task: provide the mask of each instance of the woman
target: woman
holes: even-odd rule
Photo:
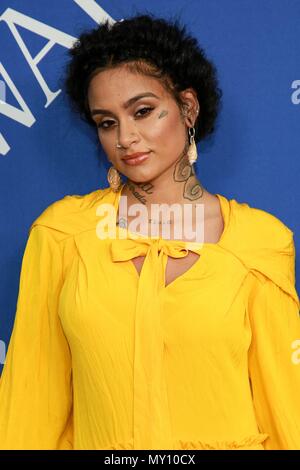
[[[207,191],[196,176],[193,165],[197,155],[195,143],[213,132],[221,97],[214,67],[197,43],[178,23],[155,18],[150,15],[139,15],[111,25],[107,23],[83,34],[71,50],[71,60],[67,68],[66,89],[77,110],[97,131],[99,140],[111,164],[108,176],[109,186],[85,195],[67,196],[49,206],[32,224],[22,264],[16,319],[1,380],[0,397],[0,448],[34,449],[300,449],[300,430],[299,299],[295,288],[293,232],[277,218],[267,212]],[[177,210],[161,217],[151,211],[156,204],[176,205]],[[164,234],[163,227],[173,228],[185,225],[182,237]],[[142,230],[138,231],[136,205],[138,205]],[[106,209],[109,231],[102,225]],[[182,225],[181,208],[189,209]],[[120,175],[127,177],[126,183],[121,183]],[[120,204],[126,196],[127,208]]]

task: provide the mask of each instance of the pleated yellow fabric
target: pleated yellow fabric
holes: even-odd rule
[[[300,449],[300,333],[299,298],[295,288],[295,250],[292,231],[277,218],[264,211],[218,194],[224,222],[224,231],[218,243],[193,243],[139,235],[122,228],[116,228],[116,238],[99,238],[100,209],[107,203],[118,209],[123,185],[116,195],[108,187],[83,195],[71,195],[51,204],[31,225],[23,258],[15,320],[0,383],[0,449],[119,449],[234,449],[239,450]],[[192,250],[200,256],[189,269],[165,286],[165,273],[168,256],[181,259]],[[131,259],[142,254],[145,259],[139,275]]]

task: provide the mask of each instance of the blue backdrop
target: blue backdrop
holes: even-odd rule
[[[296,269],[297,289],[299,293],[300,233],[299,207],[300,145],[300,0],[258,0],[142,0],[134,2],[127,0],[54,0],[49,3],[36,0],[0,0],[0,112],[0,189],[1,193],[0,244],[0,366],[4,363],[6,351],[14,322],[22,257],[32,221],[52,202],[68,194],[84,194],[107,185],[106,174],[109,166],[97,140],[96,133],[69,110],[66,98],[61,90],[61,77],[69,48],[82,30],[92,28],[109,16],[116,21],[142,11],[166,17],[177,13],[197,38],[217,67],[223,95],[223,105],[217,131],[212,139],[198,144],[199,157],[195,166],[200,180],[208,190],[267,211],[281,219],[294,233],[297,258]]]

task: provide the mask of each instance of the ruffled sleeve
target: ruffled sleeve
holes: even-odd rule
[[[32,449],[36,450],[51,449],[73,449],[73,414],[71,353],[58,316],[58,301],[62,280],[62,264],[60,247],[53,230],[38,224],[31,227],[22,262],[17,305],[15,319],[0,383],[0,449]]]
[[[278,247],[272,251],[262,250],[257,259],[252,262],[253,283],[248,301],[248,318],[251,326],[252,338],[249,354],[249,375],[255,412],[260,432],[268,434],[269,438],[264,443],[265,449],[272,450],[285,450],[300,449],[300,331],[299,298],[295,288],[295,249],[293,239],[293,232],[285,230],[284,241],[280,249]]]

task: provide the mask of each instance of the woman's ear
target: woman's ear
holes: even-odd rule
[[[195,92],[192,88],[188,89],[187,89],[180,93],[183,105],[182,103],[182,110],[183,114],[186,124],[189,128],[194,126],[200,110],[200,107],[198,101],[197,96]]]

